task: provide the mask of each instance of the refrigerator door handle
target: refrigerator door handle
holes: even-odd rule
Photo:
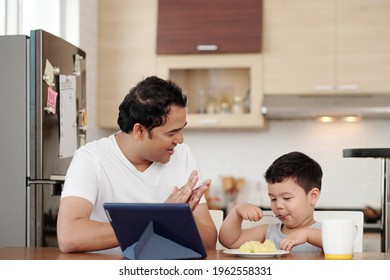
[[[28,183],[28,186],[40,184],[44,184],[55,185],[60,184],[60,185],[64,183],[64,181],[50,180],[28,180],[27,185]]]
[[[63,184],[65,180],[65,176],[63,175],[50,175],[50,179],[48,180],[43,179],[39,180],[30,180],[28,177],[27,183],[28,185],[43,184],[48,184],[52,185]]]

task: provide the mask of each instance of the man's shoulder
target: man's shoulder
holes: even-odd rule
[[[91,153],[96,154],[94,153],[99,153],[104,152],[111,149],[112,145],[113,137],[112,135],[108,137],[104,137],[87,143],[78,150],[80,152]]]

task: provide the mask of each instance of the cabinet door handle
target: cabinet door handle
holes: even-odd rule
[[[358,91],[359,89],[359,85],[353,84],[343,84],[345,85],[340,85],[339,88],[340,91]]]
[[[216,45],[197,45],[197,50],[200,51],[214,51],[218,50],[218,46]]]
[[[333,86],[331,85],[314,85],[313,88],[314,91],[321,92],[328,92],[333,90]]]
[[[204,125],[211,125],[216,124],[218,123],[218,119],[212,118],[203,118],[205,119],[200,119],[199,122],[199,124]]]

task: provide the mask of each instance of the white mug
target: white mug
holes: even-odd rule
[[[357,236],[358,230],[357,226],[354,224],[353,220],[347,219],[328,219],[322,221],[322,237],[323,249],[326,259],[351,259],[353,254],[354,244]]]

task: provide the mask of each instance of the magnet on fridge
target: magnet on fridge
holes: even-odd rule
[[[81,72],[81,68],[80,63],[81,63],[80,61],[84,58],[81,55],[77,54],[76,54],[73,56],[74,60],[74,65],[73,74],[77,76],[80,76]]]
[[[42,77],[45,82],[50,86],[54,86],[54,69],[52,65],[48,59],[46,59],[45,68],[44,72],[43,77]]]
[[[47,100],[46,107],[43,109],[48,113],[56,114],[57,99],[58,93],[52,89],[53,88],[48,87],[47,98]]]
[[[79,114],[80,130],[81,128],[82,127],[86,127],[86,111],[85,109],[81,109],[80,111],[79,109]]]

